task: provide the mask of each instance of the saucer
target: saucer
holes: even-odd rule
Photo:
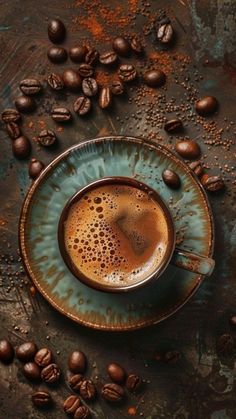
[[[27,272],[42,295],[59,311],[76,322],[96,329],[120,331],[131,330],[160,322],[181,308],[196,291],[205,277],[170,265],[159,279],[139,289],[121,294],[106,293],[90,288],[75,278],[65,264],[60,253],[57,237],[58,222],[62,211],[66,203],[75,193],[88,184],[103,177],[116,176],[132,177],[141,181],[157,191],[169,207],[175,224],[178,247],[200,254],[211,257],[213,252],[214,237],[212,213],[205,193],[199,182],[187,165],[166,148],[155,143],[133,137],[119,136],[110,136],[82,142],[64,152],[47,166],[30,188],[22,208],[19,225],[20,247],[23,261]],[[170,190],[162,181],[162,171],[167,168],[174,170],[181,178],[181,187],[177,190]]]

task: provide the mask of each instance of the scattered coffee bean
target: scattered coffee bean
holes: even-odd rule
[[[80,391],[79,389],[81,397],[86,400],[90,400],[94,398],[95,397],[96,391],[95,387],[92,381],[90,380],[83,380],[82,384],[81,382]]]
[[[47,391],[39,390],[40,391],[35,391],[32,395],[32,401],[35,406],[39,408],[46,408],[52,405],[52,400],[51,396]]]
[[[52,361],[53,356],[51,350],[47,348],[41,348],[36,354],[34,359],[37,365],[41,367],[44,367],[50,364]]]
[[[123,383],[126,378],[126,372],[119,364],[115,363],[110,363],[107,368],[107,372],[112,381],[119,383]]]
[[[118,74],[121,79],[125,82],[129,82],[135,79],[137,75],[137,72],[134,66],[130,64],[122,64],[119,68]]]
[[[79,397],[75,396],[76,395],[71,395],[65,400],[63,404],[63,408],[66,414],[73,415],[78,408],[81,404]]]
[[[4,363],[5,364],[9,364],[13,361],[14,355],[14,351],[13,347],[9,341],[5,339],[1,339],[3,340],[0,340],[0,362]]]
[[[44,168],[45,166],[42,162],[34,158],[30,160],[29,167],[28,171],[30,178],[35,179],[36,179]]]
[[[189,166],[193,172],[194,172],[196,176],[201,177],[204,171],[204,170],[200,161],[199,160],[197,161],[191,162],[189,165]]]
[[[64,84],[63,79],[61,75],[56,73],[52,73],[48,76],[47,81],[48,85],[54,90],[62,90],[64,86]]]
[[[234,341],[233,337],[229,334],[223,334],[218,338],[216,347],[219,354],[226,355],[231,354],[234,348]]]
[[[88,52],[88,48],[84,45],[83,46],[79,46],[73,47],[69,50],[69,56],[72,61],[76,63],[84,61],[85,57]]]
[[[28,157],[31,151],[31,144],[29,140],[25,136],[21,136],[12,142],[12,151],[15,157],[16,157],[19,159],[24,159]]]
[[[48,25],[48,36],[51,42],[56,43],[62,43],[65,38],[66,33],[66,29],[63,23],[60,19],[51,19]]]
[[[81,78],[78,72],[72,69],[68,69],[64,71],[63,76],[63,80],[66,87],[70,90],[74,92],[75,90],[75,92],[79,90],[81,86]]]
[[[68,366],[70,371],[76,374],[79,373],[84,373],[85,370],[87,365],[87,360],[85,354],[81,351],[73,351],[68,360]]]
[[[46,147],[50,146],[54,144],[57,138],[55,134],[52,130],[43,130],[39,133],[38,138],[38,140],[39,144]]]
[[[1,117],[2,117],[3,122],[7,123],[14,122],[19,122],[21,118],[21,116],[19,112],[15,109],[12,109],[8,108],[10,109],[5,109],[2,113]]]
[[[50,47],[48,50],[47,55],[49,60],[53,63],[57,64],[64,63],[67,59],[68,55],[66,50],[62,47]]]
[[[21,131],[20,128],[17,123],[13,122],[10,122],[6,124],[6,130],[10,138],[13,140],[17,139],[21,135]]]
[[[219,176],[210,176],[207,174],[206,174],[201,177],[201,182],[206,190],[212,192],[217,192],[224,189],[225,185],[223,179]]]
[[[124,90],[124,85],[122,81],[118,80],[114,80],[112,83],[111,88],[111,92],[115,95],[119,95],[123,94]]]
[[[181,183],[180,180],[179,175],[173,171],[168,169],[167,169],[162,172],[162,178],[166,185],[171,188],[173,189],[177,189],[179,188]]]
[[[119,37],[115,38],[112,45],[113,49],[118,55],[123,56],[128,56],[130,52],[130,45],[127,39],[126,39],[122,37]]]
[[[126,385],[127,389],[131,392],[134,392],[140,388],[142,384],[143,383],[141,378],[138,375],[134,374],[129,374],[126,381]]]
[[[98,85],[95,79],[90,77],[89,78],[85,78],[82,82],[82,87],[83,93],[87,96],[91,97],[96,95],[98,91]]]
[[[80,115],[81,116],[85,115],[86,114],[90,111],[92,105],[91,104],[91,100],[87,97],[83,96],[79,96],[74,103],[73,108],[74,106],[74,111]]]
[[[16,348],[16,356],[19,360],[23,362],[27,362],[33,360],[36,353],[38,349],[35,343],[31,341],[30,341],[22,344]]]
[[[171,350],[173,351],[169,351],[165,353],[164,357],[164,361],[169,364],[176,364],[181,358],[181,353],[177,350]]]
[[[139,39],[135,37],[133,37],[130,44],[132,49],[135,53],[139,53],[137,54],[143,53],[143,46]]]
[[[232,315],[229,320],[230,325],[232,328],[236,328],[236,315]]]
[[[90,412],[87,406],[80,406],[76,411],[74,415],[74,419],[88,419],[90,416]]]
[[[97,50],[92,48],[90,49],[89,49],[85,56],[85,63],[92,65],[95,65],[97,62],[99,58],[99,54]]]
[[[23,372],[26,378],[30,380],[31,381],[40,381],[41,376],[41,372],[39,366],[34,362],[29,362],[25,364],[23,368]]]
[[[72,116],[70,112],[67,108],[60,107],[56,107],[54,108],[53,109],[51,115],[53,119],[57,122],[67,122],[71,120]]]
[[[79,67],[78,71],[81,77],[86,78],[84,77],[89,77],[93,76],[94,72],[94,69],[90,64],[82,63]]]
[[[29,113],[34,111],[36,107],[36,103],[35,103],[34,99],[28,96],[19,96],[15,101],[15,105],[19,112],[24,113]]]
[[[101,54],[99,59],[101,64],[107,65],[111,65],[115,63],[117,60],[117,54],[113,51],[108,51],[102,54]]]
[[[125,394],[123,389],[120,385],[113,383],[108,383],[103,386],[101,394],[103,398],[107,401],[116,403],[121,401],[124,397]]]
[[[207,116],[215,112],[218,108],[218,102],[216,98],[212,96],[207,96],[199,100],[195,103],[195,108],[198,114],[202,116]]]
[[[179,119],[174,119],[167,121],[164,126],[165,131],[169,133],[173,133],[182,129],[183,127],[182,121]]]
[[[75,391],[79,391],[81,385],[84,380],[83,376],[80,374],[76,374],[72,376],[69,379],[69,384],[71,388]]]
[[[111,91],[109,87],[103,87],[100,92],[99,97],[99,106],[103,109],[108,108],[111,104],[112,97],[111,95]]]
[[[165,82],[166,81],[166,77],[164,72],[160,70],[151,70],[145,72],[143,78],[146,85],[153,88],[162,86]]]
[[[161,43],[166,44],[172,41],[174,33],[173,28],[170,22],[166,23],[164,23],[160,25],[157,31],[157,38]]]
[[[198,158],[200,156],[201,152],[199,145],[194,141],[192,140],[181,140],[177,142],[175,146],[175,149],[180,156],[186,159],[191,160]]]
[[[42,90],[42,86],[39,80],[38,79],[28,78],[29,79],[25,79],[20,82],[20,88],[22,92],[26,95],[32,95],[37,94]]]
[[[54,383],[58,381],[60,377],[61,373],[60,369],[57,364],[53,363],[52,363],[43,368],[43,369],[41,372],[41,376],[42,380],[48,383]]]

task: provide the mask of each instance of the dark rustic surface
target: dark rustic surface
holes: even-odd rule
[[[1,110],[12,105],[14,99],[19,93],[19,80],[31,75],[39,75],[42,80],[50,70],[57,68],[47,62],[46,53],[49,43],[46,32],[47,18],[60,16],[69,30],[65,46],[72,46],[78,40],[87,38],[103,52],[107,47],[109,38],[120,33],[131,34],[141,31],[146,44],[146,57],[137,61],[140,69],[147,67],[147,55],[154,60],[148,67],[159,66],[167,73],[168,81],[166,88],[161,90],[161,98],[144,95],[138,102],[134,98],[138,87],[129,88],[130,104],[127,99],[118,99],[110,113],[96,109],[87,120],[76,119],[73,123],[58,133],[59,145],[48,152],[34,145],[32,156],[40,158],[46,164],[68,147],[86,138],[112,133],[148,136],[172,147],[177,137],[169,138],[162,128],[164,118],[173,114],[172,98],[183,114],[186,127],[185,135],[198,141],[203,151],[203,161],[209,168],[209,173],[223,174],[228,189],[222,195],[210,197],[216,225],[216,269],[213,276],[206,280],[195,296],[181,311],[162,324],[132,333],[103,333],[81,327],[62,317],[39,296],[29,298],[30,285],[21,266],[18,252],[17,225],[22,201],[30,183],[27,172],[28,162],[19,162],[12,157],[10,141],[1,126],[0,187],[1,280],[0,295],[1,329],[0,338],[7,337],[16,345],[29,338],[35,340],[39,347],[49,345],[66,375],[66,360],[70,351],[79,347],[87,354],[89,361],[88,375],[99,378],[99,383],[106,380],[105,365],[110,361],[118,361],[126,368],[142,375],[147,381],[143,393],[130,397],[123,405],[113,408],[100,399],[91,405],[94,417],[112,419],[130,417],[130,406],[138,408],[136,416],[151,419],[163,418],[218,419],[236,418],[235,391],[235,352],[225,357],[219,356],[216,351],[216,341],[218,336],[229,331],[228,316],[235,311],[235,250],[236,246],[235,213],[235,168],[236,148],[234,144],[236,130],[234,125],[236,92],[235,47],[235,3],[231,0],[216,2],[179,0],[174,2],[162,0],[142,1],[90,1],[42,0],[38,2],[30,0],[0,1],[0,76]],[[61,403],[71,393],[64,381],[51,389],[56,405],[52,411],[40,413],[31,406],[30,396],[33,387],[23,376],[20,365],[15,361],[10,367],[0,366],[0,418],[63,418]],[[48,114],[53,104],[66,103],[71,106],[75,94],[51,94],[48,87],[38,101],[38,111],[23,120],[23,131],[32,139],[42,127],[55,128],[54,124]],[[178,36],[170,50],[160,52],[151,25],[160,8],[165,8],[171,17]],[[198,97],[205,94],[214,94],[220,101],[220,113],[204,123],[196,118],[189,95]],[[158,361],[158,353],[178,349],[183,356],[174,366]],[[69,67],[71,63],[67,62],[62,68]],[[184,109],[186,102],[190,107]],[[236,340],[236,332],[232,332]]]

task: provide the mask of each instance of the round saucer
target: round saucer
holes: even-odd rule
[[[19,226],[20,246],[23,261],[28,274],[44,297],[61,313],[81,324],[98,329],[120,331],[136,329],[159,322],[177,311],[196,291],[204,277],[170,265],[160,279],[139,289],[121,294],[111,294],[98,291],[88,287],[74,277],[65,264],[60,253],[57,236],[58,223],[62,210],[69,198],[86,185],[102,177],[117,176],[132,177],[141,181],[157,191],[169,207],[176,227],[178,247],[207,256],[212,256],[214,239],[213,219],[207,198],[199,182],[190,169],[178,157],[162,146],[145,140],[123,136],[112,136],[86,141],[68,149],[47,166],[36,181],[32,185],[26,197],[22,208]],[[179,174],[181,181],[181,189],[171,190],[164,184],[161,173],[167,167]]]

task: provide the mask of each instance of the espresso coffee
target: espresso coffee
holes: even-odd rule
[[[162,262],[167,249],[168,239],[168,227],[164,211],[151,195],[136,187],[125,184],[106,184],[97,187],[87,192],[70,207],[64,225],[64,238],[67,255],[77,269],[84,275],[97,283],[113,286],[127,285],[141,281],[154,272]]]

